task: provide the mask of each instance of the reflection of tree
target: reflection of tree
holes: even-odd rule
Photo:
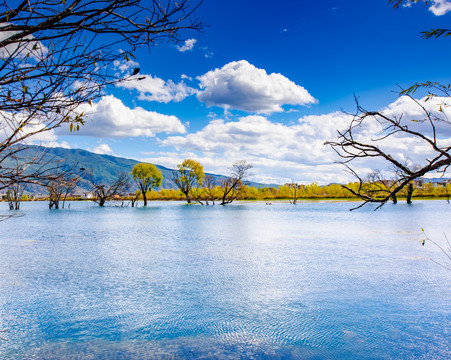
[[[407,196],[411,196],[413,189],[412,181],[434,171],[444,174],[451,163],[451,145],[438,137],[437,128],[451,125],[446,117],[443,110],[446,105],[441,103],[443,101],[436,95],[438,91],[449,97],[450,89],[441,85],[428,83],[417,85],[402,92],[420,111],[423,116],[411,120],[402,118],[403,116],[390,115],[382,111],[367,111],[357,103],[357,112],[346,131],[338,132],[338,140],[325,142],[331,146],[342,159],[341,163],[358,179],[360,185],[357,190],[344,186],[349,191],[363,200],[363,204],[368,203],[379,203],[381,207],[391,198],[395,197],[400,191],[407,189]],[[366,181],[350,164],[361,159],[372,160],[382,160],[395,170],[396,178],[387,188],[378,192],[381,197],[377,197],[372,193],[367,191]],[[406,163],[403,159],[408,158],[409,154],[407,149],[402,153],[384,149],[384,145],[391,141],[392,143],[415,142],[417,148],[423,148],[425,161],[422,165]],[[369,139],[364,139],[361,135],[360,131],[371,122],[376,122],[380,127],[381,131]],[[425,87],[435,90],[422,100],[416,100],[411,95],[416,89]],[[427,101],[434,102],[437,111],[429,110],[426,106]]]

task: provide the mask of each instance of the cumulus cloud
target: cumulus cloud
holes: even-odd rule
[[[443,97],[412,99],[406,96],[402,96],[386,107],[380,110],[383,115],[397,121],[401,127],[407,130],[421,134],[429,139],[434,139],[434,127],[437,145],[443,147],[448,146],[451,142],[451,124],[449,120],[451,102],[449,98]],[[379,118],[367,117],[362,125],[354,128],[353,137],[357,142],[375,145],[385,153],[389,154],[399,162],[412,166],[418,165],[423,167],[429,164],[429,160],[438,155],[427,141],[419,136],[411,135],[403,131],[396,132],[388,123]],[[381,158],[354,160],[352,166],[364,166],[383,171],[387,177],[393,177],[393,170],[389,163]],[[435,124],[433,128],[430,120]],[[359,174],[365,174],[362,170]]]
[[[351,175],[345,172],[343,166],[335,163],[341,158],[324,142],[337,139],[337,130],[342,131],[348,128],[353,116],[340,112],[335,112],[327,114],[303,116],[294,124],[285,124],[274,122],[262,115],[252,115],[233,120],[213,119],[203,128],[196,132],[182,136],[171,136],[161,141],[162,145],[175,151],[152,154],[152,159],[156,162],[173,167],[185,158],[194,158],[203,163],[207,171],[223,173],[232,162],[241,159],[245,159],[254,165],[252,180],[276,183],[284,183],[292,180],[307,183],[316,181],[321,184],[336,182],[346,182],[355,180]],[[407,97],[402,97],[380,111],[386,115],[400,117],[403,125],[407,125],[412,129],[426,133],[430,126],[425,122],[417,121],[424,118],[421,105],[446,120],[450,109],[451,102],[446,98],[420,99],[415,102]],[[392,155],[402,162],[413,164],[425,164],[430,153],[430,148],[424,141],[399,133],[380,142],[379,147]],[[384,125],[371,118],[367,118],[364,125],[355,129],[355,140],[368,143],[383,133]],[[390,177],[394,176],[392,170],[383,159],[372,158],[354,162],[352,166],[361,174],[365,175],[375,169],[385,172]],[[448,122],[443,121],[436,126],[439,145],[451,143],[451,126]]]
[[[140,107],[132,109],[124,105],[121,100],[109,95],[101,98],[97,103],[93,103],[92,106],[85,104],[79,107],[79,111],[84,113],[87,120],[85,125],[80,128],[80,131],[70,133],[67,125],[58,129],[58,133],[63,134],[90,136],[94,137],[103,138],[138,137],[139,136],[152,137],[159,133],[166,133],[170,134],[186,132],[186,128],[177,117],[162,114],[152,111],[148,111]]]
[[[122,59],[123,60],[115,60],[113,63],[113,67],[119,70],[121,74],[128,73],[129,73],[135,69],[140,67],[139,63],[135,61]]]
[[[94,148],[93,151],[94,153],[101,154],[111,155],[113,154],[113,150],[111,148],[108,144],[101,144]]]
[[[437,97],[429,98],[425,97],[414,101],[407,96],[402,96],[383,110],[384,114],[391,117],[395,117],[401,120],[402,125],[407,126],[411,129],[422,133],[431,137],[433,136],[432,129],[424,111],[426,110],[434,121],[436,136],[440,138],[444,138],[451,137],[451,128],[450,124],[451,118],[451,99],[448,97]]]
[[[433,4],[429,9],[433,14],[437,16],[441,16],[444,15],[450,11],[451,11],[451,2],[447,0],[433,0]]]
[[[28,118],[29,114],[25,112],[12,113],[0,111],[0,138],[4,141],[12,136],[14,140],[27,145],[33,145],[49,147],[57,147],[70,148],[68,143],[59,139],[54,129],[48,127],[42,120],[35,118],[30,122]],[[18,125],[24,122],[28,123],[14,136],[13,136]]]
[[[24,141],[24,144],[48,147],[60,147],[70,149],[71,147],[67,141],[61,141],[58,137],[54,129],[49,129],[41,132],[38,132]],[[44,125],[35,125],[24,131],[34,132],[40,128],[44,128]]]
[[[196,39],[187,39],[184,43],[184,45],[182,46],[176,46],[177,48],[180,52],[184,52],[192,50],[194,46],[197,41]]]
[[[186,74],[182,74],[181,77],[181,79],[185,79],[191,81],[193,80],[192,77],[187,76]]]
[[[234,109],[243,110],[248,112],[265,113],[279,112],[283,111],[282,105],[305,105],[317,102],[308,92],[307,90],[280,74],[276,73],[267,74],[264,69],[259,69],[244,60],[229,63],[219,69],[212,70],[201,76],[197,77],[200,82],[201,91],[197,93],[198,100],[205,103],[209,106],[217,106],[226,109]]]
[[[325,183],[336,181],[340,178],[344,181],[346,176],[334,162],[335,156],[333,150],[324,146],[325,139],[335,137],[336,129],[344,129],[349,123],[352,117],[339,112],[325,115],[303,117],[296,124],[288,125],[273,122],[264,116],[254,115],[243,117],[237,120],[229,121],[218,119],[210,121],[208,125],[196,132],[185,136],[171,136],[161,141],[162,145],[175,148],[177,153],[154,154],[153,159],[169,166],[173,166],[185,157],[197,158],[210,171],[224,173],[233,161],[244,159],[254,164],[254,180],[268,182],[284,183],[292,179],[308,182],[318,181]]]
[[[139,100],[155,101],[165,103],[172,101],[179,102],[191,95],[195,94],[198,91],[186,85],[183,80],[179,83],[175,83],[171,80],[165,81],[163,79],[149,75],[139,75],[130,80],[121,82],[119,85],[121,87],[139,91]]]
[[[41,42],[37,41],[27,41],[21,42],[18,40],[14,42],[1,48],[0,49],[0,57],[7,57],[24,58],[28,55],[35,59],[39,60],[43,58],[47,55],[48,49]],[[0,41],[6,40],[20,33],[20,31],[8,31],[2,30],[0,33]],[[22,38],[28,40],[32,40],[35,38],[31,35],[28,35]],[[0,28],[4,28],[11,24],[7,23],[0,23]]]
[[[339,113],[329,115],[304,117],[300,123],[290,126],[272,122],[263,116],[255,115],[240,118],[238,121],[226,121],[221,119],[213,120],[200,131],[184,136],[172,136],[162,141],[162,144],[172,146],[179,150],[185,149],[207,153],[220,153],[224,152],[235,153],[238,158],[243,153],[283,161],[301,161],[305,163],[321,163],[330,162],[330,158],[324,151],[322,144],[325,138],[333,136],[336,130],[335,126],[342,126],[349,123],[349,116]],[[328,127],[323,124],[324,119],[334,123],[334,127]]]

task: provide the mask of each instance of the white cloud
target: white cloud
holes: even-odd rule
[[[148,111],[140,107],[132,109],[124,105],[122,101],[110,95],[101,98],[97,103],[93,103],[92,107],[87,104],[80,106],[78,110],[85,113],[86,124],[80,128],[80,131],[70,133],[67,125],[58,129],[58,133],[68,135],[81,135],[102,138],[133,137],[141,136],[152,137],[159,133],[167,133],[171,134],[178,133],[186,133],[186,128],[177,117],[162,114],[152,111]]]
[[[451,2],[447,0],[433,0],[433,4],[429,9],[433,14],[437,16],[441,16],[444,15],[450,11],[451,11]]]
[[[221,119],[213,120],[200,131],[184,136],[172,136],[160,142],[164,145],[175,148],[177,153],[154,154],[153,160],[172,167],[186,157],[196,158],[203,163],[208,171],[223,173],[232,162],[241,159],[245,159],[254,165],[254,180],[260,181],[285,183],[292,178],[299,181],[327,183],[347,179],[340,167],[334,164],[335,154],[331,149],[323,145],[326,139],[335,137],[336,129],[345,128],[349,123],[351,116],[339,112],[320,116],[309,116],[301,119],[295,125],[286,125],[272,122],[263,116],[253,115],[241,118],[235,121],[226,121]]]
[[[381,111],[383,115],[399,121],[399,125],[405,129],[416,132],[425,136],[429,139],[433,138],[432,127],[426,114],[426,110],[434,124],[438,146],[448,146],[451,142],[451,124],[448,119],[451,114],[451,102],[449,98],[437,97],[430,99],[424,98],[414,100],[406,96],[402,96]],[[380,123],[377,119],[368,116],[363,125],[355,128],[353,132],[353,139],[359,142],[369,144],[375,139],[379,140],[372,143],[385,153],[389,154],[399,162],[408,164],[410,166],[415,165],[426,166],[432,158],[437,155],[427,141],[418,136],[410,135],[403,131],[395,132],[389,127],[387,122]],[[379,169],[388,177],[393,177],[393,170],[389,163],[381,158],[367,158],[352,162],[352,167],[363,167],[367,169]],[[392,133],[389,137],[385,137],[388,133]],[[366,173],[360,170],[360,174]]]
[[[224,173],[233,161],[243,159],[253,164],[253,180],[267,182],[284,183],[292,180],[306,183],[315,182],[322,184],[334,182],[346,182],[355,180],[352,176],[344,171],[344,167],[334,162],[341,160],[335,152],[323,142],[337,139],[337,131],[347,129],[353,117],[340,111],[328,114],[305,116],[299,119],[297,123],[289,125],[274,122],[261,115],[252,115],[229,121],[219,119],[211,120],[202,130],[182,136],[171,136],[161,141],[162,145],[176,150],[172,151],[152,154],[152,160],[172,168],[185,158],[194,158],[203,163],[206,170],[211,172]],[[430,153],[430,147],[424,142],[401,133],[377,143],[379,147],[392,155],[402,162],[413,164],[425,164]],[[402,125],[408,124],[409,128],[426,133],[429,125],[424,122],[411,121],[422,119],[421,107],[406,97],[402,97],[382,110],[386,116],[399,116],[403,114]],[[364,176],[374,169],[382,170],[389,177],[394,176],[391,167],[382,159],[372,158],[353,162],[351,166]],[[368,143],[383,132],[383,125],[368,117],[363,126],[355,128],[355,140]],[[448,98],[436,98],[427,102],[421,98],[418,102],[432,111],[437,112],[441,104],[444,113],[438,112],[445,119],[451,110],[446,104],[451,104]],[[449,123],[442,122],[436,126],[439,145],[449,144],[451,140],[451,127]]]
[[[48,147],[60,147],[70,149],[71,147],[68,142],[64,141],[60,141],[54,129],[51,129],[40,132],[38,132],[24,141],[25,144],[30,145],[34,145]],[[45,127],[42,125],[35,125],[24,131],[32,132]]]
[[[0,57],[12,57],[21,59],[29,55],[30,57],[38,60],[43,58],[48,53],[48,49],[39,41],[26,41],[20,42],[20,40],[17,40],[10,44],[0,48]],[[0,23],[0,42],[8,39],[15,35],[20,33],[20,31],[9,31],[4,29],[9,25],[9,23]],[[22,38],[28,40],[34,39],[33,35],[28,35]]]
[[[196,39],[187,39],[184,43],[184,45],[182,46],[176,46],[179,51],[182,52],[188,51],[192,50],[194,46],[197,41]]]
[[[92,152],[99,154],[113,155],[113,151],[111,148],[108,144],[101,144],[94,148]]]
[[[140,66],[138,62],[131,60],[128,61],[124,59],[120,60],[115,60],[113,63],[114,68],[118,69],[122,74],[132,71],[136,68],[139,68]]]
[[[0,112],[0,142],[4,142],[13,135],[19,124],[26,121],[27,123],[13,138],[13,140],[28,145],[35,145],[49,147],[59,147],[70,148],[69,144],[64,141],[60,142],[54,129],[48,128],[43,122],[36,118],[31,121],[28,118],[29,114],[25,112],[14,113],[4,112]]]
[[[429,7],[429,11],[431,11],[434,15],[439,16],[440,16],[444,15],[450,11],[451,11],[451,2],[448,0],[433,0],[428,3],[432,2],[433,4]],[[402,6],[408,8],[412,6],[412,2],[407,2],[402,5]]]
[[[178,83],[174,83],[172,80],[164,81],[163,79],[149,75],[139,75],[130,80],[121,82],[119,86],[124,88],[136,90],[140,93],[139,98],[140,100],[155,101],[165,103],[172,101],[179,102],[187,97],[196,93],[196,90],[188,86],[182,81]]]
[[[317,102],[302,86],[297,85],[283,75],[274,73],[268,75],[265,70],[257,68],[244,60],[231,62],[227,64],[220,69],[215,69],[197,78],[200,82],[201,91],[197,94],[198,100],[205,103],[209,106],[216,106],[224,108],[225,110],[232,109],[243,110],[249,112],[263,113],[282,112],[282,105],[305,105]]]
[[[214,55],[214,53],[210,51],[206,51],[208,52],[205,52],[204,57],[208,59],[212,58]]]
[[[426,97],[419,99],[415,102],[407,96],[402,96],[383,110],[384,114],[391,117],[395,117],[401,119],[402,125],[407,126],[412,130],[418,131],[428,136],[432,137],[433,136],[431,124],[427,119],[424,109],[428,111],[431,117],[434,121],[436,136],[439,138],[444,138],[451,137],[451,128],[450,124],[451,118],[451,98],[447,97],[434,97],[429,99]]]

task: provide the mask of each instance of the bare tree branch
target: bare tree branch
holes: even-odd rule
[[[234,163],[230,170],[230,176],[225,179],[221,181],[220,188],[220,198],[221,202],[220,205],[225,205],[230,203],[236,200],[245,185],[245,181],[249,175],[249,171],[253,166],[245,161],[241,160]]]
[[[438,104],[440,107],[437,113],[429,111],[423,103],[436,97],[436,93],[431,93],[421,101],[415,99],[411,94],[422,85],[417,83],[414,87],[401,91],[401,95],[405,96],[422,111],[423,118],[410,120],[399,117],[388,115],[383,111],[368,111],[359,105],[356,98],[357,110],[347,130],[338,133],[338,140],[325,142],[343,159],[340,163],[359,181],[359,189],[353,189],[348,186],[343,186],[349,191],[362,199],[366,203],[377,203],[381,206],[391,199],[395,198],[397,194],[406,189],[409,202],[413,191],[412,181],[434,171],[444,174],[451,163],[451,144],[444,144],[439,141],[436,127],[438,124],[447,126],[451,124],[442,111],[442,105]],[[382,159],[393,168],[396,175],[395,180],[375,188],[375,181],[368,181],[349,165],[359,159],[372,159]],[[390,141],[394,143],[401,141],[400,135],[404,138],[412,139],[416,141],[427,150],[427,157],[422,165],[407,163],[399,157],[400,153],[391,153],[382,146],[383,142]],[[382,130],[377,136],[370,139],[363,139],[359,137],[362,127],[371,121],[375,121],[381,126]],[[449,89],[438,84],[426,83],[424,87],[446,93]],[[418,123],[428,125],[427,130],[417,130],[414,125]],[[374,187],[372,191],[368,190],[370,186]],[[409,154],[404,154],[405,159]],[[441,117],[436,113],[444,115]]]
[[[196,16],[196,11],[201,4],[202,0],[54,0],[35,0],[13,1],[0,0],[0,190],[10,186],[15,166],[8,168],[11,163],[9,159],[20,153],[21,158],[38,135],[67,124],[71,131],[77,131],[85,122],[85,114],[79,110],[81,104],[90,104],[101,95],[104,88],[122,81],[136,80],[139,69],[132,60],[137,49],[141,47],[150,47],[163,42],[178,42],[184,39],[188,31],[202,31],[202,20]],[[24,160],[27,168],[19,183],[40,183],[44,185],[57,178],[48,175],[50,165],[41,163],[45,156],[34,155],[34,160],[29,157]],[[130,73],[121,72],[116,64],[129,63]]]
[[[103,207],[107,201],[113,200],[117,196],[121,196],[125,195],[128,190],[130,186],[130,181],[129,177],[127,173],[122,173],[118,174],[116,180],[110,184],[101,184],[94,178],[93,174],[88,172],[86,178],[87,176],[89,183],[90,181],[93,196],[92,200],[98,204]]]

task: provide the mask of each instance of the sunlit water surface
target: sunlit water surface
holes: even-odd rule
[[[76,202],[68,210],[48,210],[45,203],[23,203],[21,212],[25,216],[0,222],[0,331],[0,359],[176,359],[180,358],[227,359],[451,359],[451,272],[435,262],[450,266],[451,262],[431,242],[421,247],[421,226],[431,238],[445,245],[445,233],[451,238],[451,205],[444,201],[417,201],[411,206],[389,204],[376,212],[369,206],[353,212],[348,211],[353,204],[345,202],[301,202],[295,206],[285,203],[247,203],[228,206],[188,206],[182,203],[151,202],[148,208],[99,207],[92,203]]]

